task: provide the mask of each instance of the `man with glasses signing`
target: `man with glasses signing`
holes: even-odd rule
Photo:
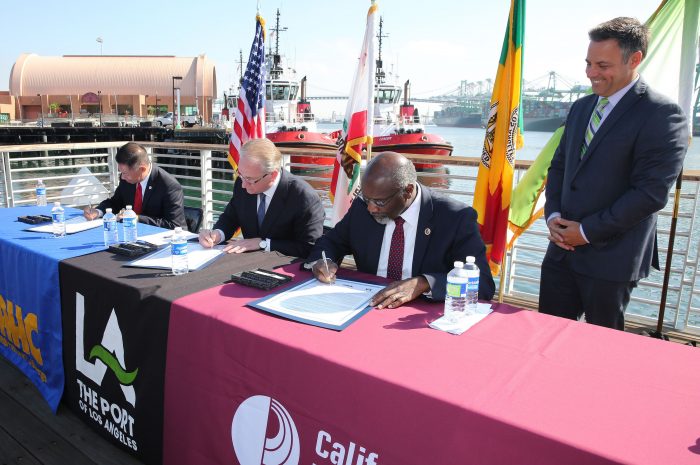
[[[229,238],[240,228],[244,239],[236,240],[227,245],[224,250],[229,253],[239,253],[258,250],[276,251],[289,256],[306,257],[317,239],[322,235],[325,213],[319,196],[307,182],[282,169],[282,155],[272,142],[265,138],[251,140],[242,146],[238,169],[238,175],[234,185],[233,196],[214,226],[213,230],[202,230],[199,235],[199,242],[205,247],[211,247]]]
[[[392,283],[374,297],[372,304],[378,308],[395,308],[422,295],[434,300],[444,300],[447,274],[453,267],[454,261],[463,261],[470,255],[475,257],[480,270],[479,299],[490,300],[493,296],[495,287],[485,255],[485,247],[478,229],[476,211],[464,204],[440,195],[418,183],[415,168],[410,161],[398,153],[384,152],[374,157],[368,164],[362,178],[362,193],[355,199],[346,215],[316,243],[309,256],[308,263],[314,261],[312,271],[319,281],[328,282],[333,280],[339,263],[346,254],[353,254],[358,270],[393,279]],[[328,260],[321,260],[324,252]]]

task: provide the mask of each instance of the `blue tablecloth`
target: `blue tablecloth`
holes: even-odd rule
[[[55,239],[51,234],[25,231],[34,226],[16,221],[19,216],[44,214],[50,215],[51,206],[41,207],[0,208],[0,305],[0,353],[15,364],[37,387],[54,412],[61,398],[64,386],[60,294],[58,264],[61,260],[104,250],[102,228],[97,228]],[[158,232],[163,229],[139,223],[138,232],[142,235]],[[83,213],[79,210],[66,207],[66,220]]]

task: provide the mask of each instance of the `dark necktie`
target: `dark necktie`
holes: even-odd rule
[[[135,200],[134,198],[133,211],[137,214],[141,214],[142,210],[142,187],[140,182],[136,184]]]
[[[264,193],[260,193],[259,196],[259,203],[257,211],[258,226],[260,228],[263,222],[265,214],[266,201],[266,197]]]
[[[388,260],[387,273],[387,278],[394,280],[402,280],[402,275],[404,252],[404,234],[403,225],[406,221],[400,216],[395,219],[395,228],[392,236]]]

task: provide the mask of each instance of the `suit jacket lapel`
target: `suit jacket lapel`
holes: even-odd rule
[[[284,169],[280,169],[280,181],[267,209],[263,222],[259,231],[260,237],[266,237],[266,233],[271,230],[274,223],[284,209],[285,199],[287,198],[289,187],[289,179]]]
[[[250,231],[245,230],[244,236],[248,239],[248,236],[253,237],[261,237],[259,233],[260,228],[257,223],[257,202],[258,194],[249,194],[246,190],[242,188],[241,191],[243,195],[243,214],[240,220],[241,224],[242,225],[249,221],[251,226]]]
[[[369,220],[367,229],[359,233],[366,236],[367,253],[366,257],[368,261],[368,269],[372,270],[373,268],[375,275],[378,268],[379,258],[381,253],[381,249],[386,226],[377,223],[368,212]],[[361,207],[358,203],[358,206],[366,210],[366,205],[362,202]],[[358,199],[354,199],[353,204],[358,201]]]
[[[417,228],[416,233],[413,259],[412,266],[412,276],[417,276],[421,268],[423,258],[427,250],[430,238],[430,232],[425,232],[431,230],[432,220],[433,215],[432,196],[429,189],[421,185],[421,202]]]
[[[145,191],[146,192],[142,192],[142,211],[144,211],[148,202],[150,199],[153,192],[157,177],[158,177],[156,167],[153,163],[151,166],[151,171]],[[134,185],[134,196],[136,191],[136,185]]]
[[[572,127],[575,128],[575,138],[573,142],[573,147],[567,155],[569,157],[569,161],[576,167],[580,166],[581,160],[581,149],[583,146],[585,136],[590,119],[597,104],[597,96],[592,95],[587,103],[586,103],[578,121],[572,121]]]

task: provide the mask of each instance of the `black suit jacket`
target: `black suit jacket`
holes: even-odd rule
[[[284,170],[280,170],[280,179],[279,184],[267,209],[263,223],[259,229],[257,222],[257,195],[250,195],[243,187],[239,177],[234,184],[233,196],[213,228],[222,230],[227,240],[240,228],[245,239],[257,237],[270,239],[270,249],[286,255],[305,258],[318,238],[322,235],[325,213],[319,195],[306,181]]]
[[[586,129],[597,101],[597,95],[589,95],[578,100],[571,108],[560,144],[553,157],[547,180],[545,214],[547,219],[554,212],[560,212],[563,218],[581,222],[586,236],[590,243],[576,248],[573,252],[567,252],[550,242],[547,252],[548,259],[560,260],[567,254],[572,254],[570,262],[573,271],[583,275],[618,282],[635,281],[648,276],[652,264],[658,268],[658,255],[656,243],[657,212],[667,204],[669,190],[680,173],[688,144],[688,128],[686,118],[678,105],[654,91],[641,79],[626,93],[603,122],[593,138],[586,154],[581,158],[580,153]]]
[[[479,233],[476,210],[452,199],[438,195],[426,187],[421,185],[421,201],[412,268],[412,276],[425,276],[431,286],[432,298],[436,300],[444,300],[446,288],[446,275],[453,267],[454,261],[465,261],[467,255],[473,255],[480,270],[479,297],[488,301],[494,296],[495,286],[485,255],[486,248]],[[320,239],[314,247],[309,257],[309,261],[319,259],[323,250],[327,257],[339,263],[346,254],[353,254],[358,271],[376,274],[384,233],[386,226],[376,222],[367,211],[367,204],[358,197],[353,201],[349,210],[340,222]]]
[[[143,193],[142,206],[142,213],[138,215],[139,222],[169,229],[179,226],[186,230],[187,226],[184,211],[184,204],[183,189],[177,180],[164,170],[154,164],[151,164],[151,171],[145,192]],[[128,205],[133,205],[137,186],[120,179],[119,184],[112,197],[101,202],[97,207],[104,213],[106,208],[111,208],[115,214]]]

